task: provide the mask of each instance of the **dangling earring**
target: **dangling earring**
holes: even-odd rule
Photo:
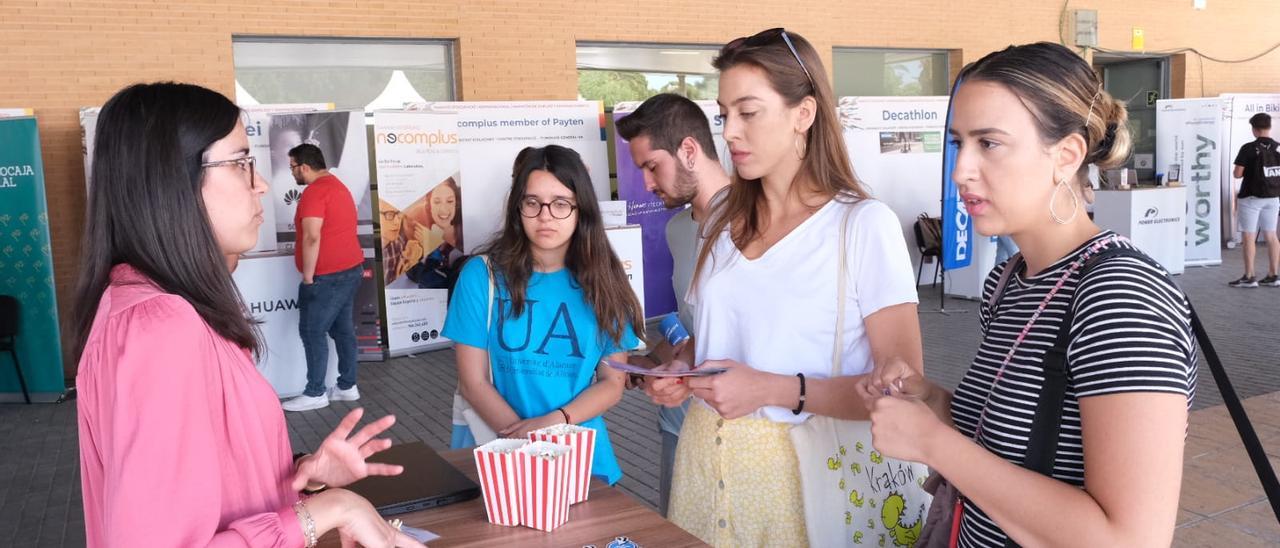
[[[1051,217],[1057,224],[1064,225],[1072,222],[1078,213],[1080,205],[1079,200],[1074,191],[1071,190],[1068,183],[1068,178],[1064,177],[1058,181],[1051,196],[1049,206],[1049,210]],[[1064,188],[1066,189],[1072,200],[1072,207],[1070,216],[1064,219],[1059,216],[1054,209],[1054,205],[1058,191]]]
[[[798,159],[802,160],[805,158],[807,150],[807,144],[803,137],[803,133],[797,132],[795,141],[794,142],[795,148],[797,153]]]

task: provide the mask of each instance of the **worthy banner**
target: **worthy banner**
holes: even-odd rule
[[[627,203],[627,224],[640,225],[642,233],[645,283],[643,305],[648,316],[658,316],[676,311],[676,299],[684,297],[675,295],[672,284],[673,260],[666,238],[666,223],[684,207],[669,209],[659,199],[646,189],[643,174],[636,165],[627,141],[615,133],[616,171],[619,198]],[[696,101],[707,117],[715,146],[715,152],[728,171],[732,167],[723,136],[723,125],[718,116],[718,105],[713,101]],[[613,116],[615,121],[633,113],[640,102],[621,102],[614,105]]]
[[[457,114],[419,111],[379,111],[374,114],[374,128],[384,292],[389,352],[393,357],[448,345],[449,341],[440,335],[447,310],[449,276],[457,262],[462,260],[462,208],[458,152]]]
[[[1165,173],[1168,181],[1186,186],[1185,265],[1213,265],[1221,263],[1222,157],[1224,153],[1221,144],[1222,101],[1214,98],[1161,100],[1157,102],[1157,128],[1156,171]]]
[[[36,119],[32,117],[0,118],[0,293],[17,299],[20,312],[19,322],[20,330],[15,339],[17,357],[27,389],[37,400],[54,401],[64,390],[62,355],[44,179],[43,167]],[[0,400],[15,401],[21,388],[14,366],[0,367]]]

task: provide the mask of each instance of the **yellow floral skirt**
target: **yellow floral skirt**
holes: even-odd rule
[[[802,547],[808,545],[797,457],[789,435],[790,425],[757,418],[725,420],[701,402],[696,400],[690,407],[682,429],[676,454],[669,517],[677,525],[714,547]]]

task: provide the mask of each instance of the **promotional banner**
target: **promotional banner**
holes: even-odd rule
[[[642,240],[642,229],[637,226],[626,226],[606,229],[606,235],[613,250],[622,264],[631,286],[641,306],[642,316],[647,318],[653,316],[645,306],[646,298],[645,269],[643,268],[644,252]]]
[[[86,187],[86,193],[88,192],[92,161],[92,156],[98,116],[101,107],[82,107],[79,112],[79,117],[81,128],[81,133],[82,149]]]
[[[275,255],[240,259],[233,276],[251,316],[258,320],[266,350],[257,360],[258,369],[270,383],[280,397],[293,397],[302,393],[306,383],[306,359],[299,332],[298,289],[301,279],[291,255]],[[329,353],[326,386],[335,386],[337,375],[337,355],[332,339],[327,339]]]
[[[271,164],[270,141],[268,131],[271,115],[281,113],[332,110],[333,103],[307,104],[249,105],[240,107],[245,111],[245,127],[250,145],[250,155],[255,157],[257,170],[265,176],[273,173]],[[249,253],[275,251],[277,248],[277,225],[275,217],[276,209],[274,205],[273,194],[263,194],[262,201],[264,222],[260,225],[258,243]]]
[[[940,210],[937,174],[941,171],[944,127],[948,98],[942,97],[843,97],[839,99],[839,113],[847,149],[855,173],[875,198],[887,204],[897,215],[915,267],[919,265],[921,258],[915,242],[914,225],[921,213],[938,218]]]
[[[55,401],[64,391],[62,355],[49,229],[49,219],[44,184],[44,174],[36,119],[32,117],[0,118],[0,293],[17,299],[19,306],[19,331],[15,339],[17,356],[26,386],[34,401]],[[21,386],[7,351],[0,360],[0,401],[21,401]]]
[[[1280,117],[1280,94],[1222,94],[1221,98],[1223,110],[1221,141],[1222,147],[1221,159],[1222,169],[1222,209],[1223,237],[1233,242],[1239,242],[1241,238],[1235,218],[1235,198],[1240,186],[1241,179],[1232,177],[1234,161],[1242,146],[1254,140],[1249,118],[1258,113],[1265,113],[1273,117],[1273,127],[1277,124],[1276,117]]]
[[[30,116],[34,114],[34,110],[26,108],[0,108],[0,118],[21,117]]]
[[[343,111],[303,112],[268,114],[269,174],[274,210],[278,251],[292,256],[296,239],[294,220],[297,204],[306,188],[296,181],[289,169],[288,151],[299,144],[306,143],[315,145],[322,151],[329,172],[339,178],[351,193],[357,209],[357,232],[365,258],[365,276],[357,295],[354,310],[361,360],[383,360],[379,316],[379,290],[374,272],[376,258],[372,218],[368,138],[363,111]]]
[[[555,144],[574,149],[580,154],[588,170],[598,199],[608,199],[611,195],[602,106],[598,101],[530,101],[526,102],[444,102],[410,105],[413,110],[458,114],[459,160],[460,171],[467,182],[462,198],[462,223],[468,230],[462,249],[467,255],[492,239],[501,228],[502,214],[510,187],[514,161],[518,152],[524,148]]]
[[[459,173],[457,115],[449,113],[393,111],[379,111],[374,114],[375,149],[378,191],[388,345],[390,355],[396,356],[447,346],[450,341],[440,336],[448,304],[448,273],[462,258],[463,228],[462,224],[461,177]]]
[[[1185,185],[1186,195],[1185,265],[1221,265],[1222,157],[1224,153],[1221,146],[1221,124],[1223,108],[1221,99],[1164,99],[1157,102],[1157,128],[1156,171],[1164,173],[1169,183]]]
[[[943,242],[942,248],[943,260],[943,268],[947,270],[955,270],[969,265],[971,261],[971,250],[973,240],[969,216],[963,202],[958,195],[958,191],[952,179],[959,148],[946,136],[952,122],[952,113],[949,105],[947,112],[944,130],[942,175],[942,208]],[[954,104],[954,97],[962,82],[958,79],[952,87],[949,104]]]
[[[676,310],[676,299],[671,281],[673,269],[672,257],[667,244],[665,227],[668,220],[683,208],[667,209],[663,202],[646,189],[642,172],[635,164],[628,143],[620,136],[615,134],[615,144],[616,172],[619,198],[627,203],[627,223],[641,226],[644,252],[644,269],[646,285],[644,306],[648,315],[659,316]],[[732,167],[723,136],[723,122],[718,118],[719,108],[715,101],[696,101],[707,116],[715,145],[717,156],[731,173]],[[641,102],[621,102],[614,106],[613,115],[615,122],[635,111]]]

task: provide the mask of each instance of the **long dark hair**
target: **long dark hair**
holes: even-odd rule
[[[201,196],[206,149],[232,132],[241,116],[241,110],[223,95],[199,86],[176,83],[133,84],[114,95],[101,110],[96,130],[87,215],[72,318],[76,357],[82,353],[113,266],[128,263],[165,292],[177,295],[188,301],[203,320],[221,336],[257,354],[261,349],[257,331],[246,311],[217,242]]]
[[[845,195],[855,199],[868,198],[869,194],[855,175],[844,143],[842,129],[835,109],[836,101],[823,64],[815,48],[801,35],[778,28],[768,30],[732,41],[723,47],[713,61],[713,65],[720,73],[740,65],[754,66],[764,72],[773,90],[782,96],[788,106],[794,107],[807,97],[814,97],[816,110],[814,121],[805,136],[805,153],[794,181],[804,181],[820,194],[829,198]],[[710,217],[702,234],[714,236],[729,228],[732,241],[741,249],[761,234],[765,200],[760,180],[743,180],[735,171],[726,196]],[[694,277],[696,283],[714,246],[705,244],[700,252]],[[794,47],[794,53],[783,36],[784,32]]]
[[[526,291],[533,269],[533,257],[530,239],[524,234],[520,204],[525,195],[529,176],[536,170],[547,171],[573,192],[577,207],[577,220],[565,259],[566,267],[582,290],[586,301],[592,308],[602,331],[616,344],[621,342],[627,324],[638,334],[642,336],[644,323],[639,303],[631,287],[622,264],[608,242],[597,200],[587,169],[576,151],[555,144],[539,148],[527,147],[518,154],[513,176],[512,187],[506,203],[503,228],[498,237],[478,253],[488,255],[498,277],[507,287],[512,299],[511,317],[519,316],[523,311],[526,300]]]

